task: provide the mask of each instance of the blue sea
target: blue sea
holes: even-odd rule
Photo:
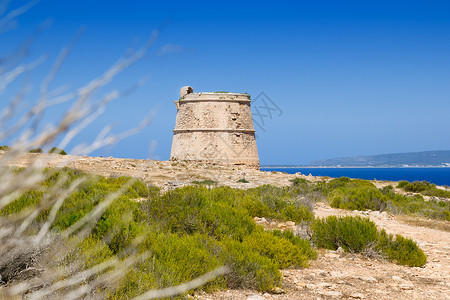
[[[292,174],[299,172],[305,175],[321,176],[338,177],[346,177],[370,180],[376,179],[379,180],[398,181],[402,180],[411,181],[422,181],[424,180],[439,185],[446,185],[450,186],[450,167],[421,168],[417,167],[399,168],[346,168],[342,167],[336,168],[328,168],[322,167],[318,168],[304,167],[269,167],[267,168],[261,168],[262,171],[273,171],[284,172]]]

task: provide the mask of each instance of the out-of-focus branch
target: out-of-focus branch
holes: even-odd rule
[[[5,16],[0,19],[0,33],[3,33],[10,22],[11,22],[17,17],[23,14],[40,1],[38,0],[33,0],[35,1],[31,1],[20,7],[11,11],[5,15]],[[6,3],[5,5],[5,11],[6,9]]]

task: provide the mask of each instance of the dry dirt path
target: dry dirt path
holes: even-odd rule
[[[377,259],[369,259],[357,254],[349,254],[338,251],[320,250],[318,260],[312,261],[308,268],[300,269],[282,270],[284,278],[283,284],[284,294],[262,294],[249,290],[235,290],[221,291],[210,294],[195,295],[200,299],[321,299],[432,299],[450,299],[450,232],[423,227],[419,227],[406,224],[385,213],[374,212],[348,211],[332,208],[323,203],[318,203],[315,208],[315,214],[319,217],[324,217],[332,215],[356,215],[368,217],[376,223],[379,229],[384,228],[388,233],[404,235],[415,240],[429,257],[426,265],[420,268],[403,266]]]

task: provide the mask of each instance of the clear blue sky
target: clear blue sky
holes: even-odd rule
[[[149,36],[152,30],[162,26],[160,36],[147,56],[122,74],[111,85],[123,89],[146,75],[151,75],[150,81],[133,94],[110,105],[105,113],[75,141],[89,141],[100,128],[111,123],[116,131],[134,126],[154,108],[158,111],[152,123],[138,134],[112,147],[92,153],[96,155],[148,159],[150,142],[157,141],[156,151],[150,157],[165,160],[169,158],[176,111],[173,101],[178,99],[180,86],[190,85],[197,91],[216,91],[247,92],[254,98],[263,91],[283,112],[265,120],[264,131],[257,127],[257,143],[261,164],[306,164],[315,159],[400,152],[450,149],[450,1],[444,1],[250,1],[129,1],[42,0],[17,20],[16,28],[0,35],[0,55],[24,38],[49,17],[53,24],[38,36],[31,49],[30,60],[45,52],[50,59],[32,73],[33,90],[39,90],[39,82],[62,47],[67,45],[82,26],[85,30],[52,86],[68,83],[75,89],[100,74],[125,53],[128,48],[141,45]],[[49,120],[61,114],[56,108],[46,116]],[[24,1],[12,1],[9,6],[14,9]],[[7,102],[3,94],[2,104]]]

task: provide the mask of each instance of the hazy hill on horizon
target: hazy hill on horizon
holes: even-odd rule
[[[385,166],[393,166],[397,167],[406,166],[450,166],[450,150],[439,150],[435,151],[427,151],[417,152],[399,153],[385,154],[364,156],[360,156],[336,158],[312,161],[310,166]]]

